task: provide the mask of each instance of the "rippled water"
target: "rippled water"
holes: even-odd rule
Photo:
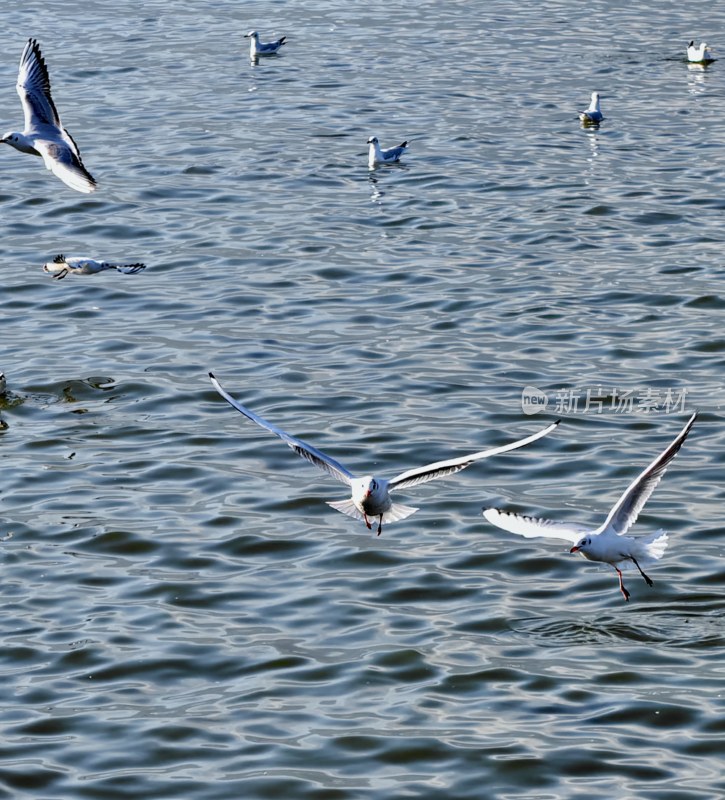
[[[312,798],[316,800],[612,797],[708,800],[722,793],[723,690],[722,383],[725,343],[722,332],[723,174],[725,60],[700,71],[683,62],[685,43],[695,37],[725,49],[725,12],[712,4],[639,3],[341,3],[46,2],[6,8],[0,92],[5,128],[19,127],[22,112],[13,86],[24,39],[38,37],[49,66],[56,103],[101,189],[89,198],[65,188],[36,160],[7,149],[1,153],[3,369],[11,392],[0,404],[2,581],[0,798]],[[486,524],[480,506],[498,504],[581,521],[600,519],[634,476],[681,428],[687,413],[614,413],[611,398],[628,389],[679,393],[702,417],[636,526],[643,534],[666,526],[672,541],[650,588],[629,572],[630,604],[622,602],[613,570],[568,555],[556,543],[518,539]],[[421,511],[375,536],[324,504],[345,491],[225,405],[207,382],[211,368],[244,403],[359,470],[383,474],[525,436],[559,414],[564,424],[541,443],[400,496]],[[58,252],[148,263],[146,273],[50,279],[39,267]],[[411,141],[403,165],[367,172],[365,140],[375,133],[385,145]],[[281,57],[250,66],[243,32],[290,37]],[[602,413],[553,407],[565,389],[604,397]],[[606,119],[599,130],[582,130],[575,116],[598,89]],[[522,414],[521,393],[527,385],[548,394],[549,410],[537,418]]]

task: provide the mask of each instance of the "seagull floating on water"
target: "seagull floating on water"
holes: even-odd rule
[[[42,157],[46,167],[71,188],[84,193],[96,191],[96,181],[84,167],[77,145],[62,124],[51,96],[49,75],[37,41],[31,38],[25,46],[21,58],[17,83],[17,89],[24,111],[25,127],[23,132],[8,132],[0,140],[22,152]]]
[[[4,395],[6,392],[6,377],[4,373],[0,371],[0,396]]]
[[[393,502],[390,496],[391,492],[423,483],[459,472],[478,460],[526,446],[548,434],[558,426],[558,420],[537,433],[509,444],[408,470],[389,480],[368,475],[356,477],[342,464],[303,441],[289,434],[252,412],[226,392],[214,375],[210,372],[211,383],[219,394],[238,411],[261,427],[278,436],[299,455],[351,488],[351,498],[340,501],[328,501],[329,505],[342,513],[365,522],[368,529],[372,529],[371,519],[378,521],[377,535],[381,533],[383,521],[387,524],[405,519],[419,509]]]
[[[579,120],[585,125],[598,125],[604,118],[600,106],[600,96],[598,92],[593,92],[591,96],[591,101],[588,109],[579,113]]]
[[[687,58],[690,63],[708,63],[715,60],[711,54],[711,50],[705,42],[702,42],[699,46],[695,46],[694,40],[691,40],[688,45],[687,50]]]
[[[245,38],[250,38],[250,58],[255,59],[261,55],[272,55],[276,54],[282,45],[286,43],[286,36],[283,36],[276,41],[264,43],[259,41],[259,35],[257,31],[251,31],[245,35]]]
[[[87,275],[113,269],[124,274],[135,274],[146,268],[143,263],[119,265],[84,257],[66,257],[58,254],[52,261],[43,265],[43,270],[59,280],[63,278],[69,273]]]
[[[571,553],[580,552],[586,559],[610,564],[617,572],[619,579],[619,588],[626,602],[631,594],[623,585],[621,568],[636,567],[648,585],[653,587],[653,582],[642,568],[663,555],[667,545],[667,535],[663,530],[646,537],[635,538],[624,535],[635,522],[639,514],[664,474],[670,462],[679,451],[697,417],[696,411],[682,430],[667,448],[631,483],[612,509],[603,524],[594,530],[585,526],[563,522],[556,522],[492,508],[484,509],[482,514],[488,521],[505,530],[529,538],[542,537],[560,539],[571,542]]]
[[[383,150],[380,146],[378,138],[373,136],[366,141],[369,145],[369,166],[371,169],[378,163],[393,163],[398,162],[407,148],[407,140],[403,142],[398,146]]]

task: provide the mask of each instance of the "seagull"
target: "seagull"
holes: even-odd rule
[[[102,271],[114,269],[125,274],[135,274],[146,268],[143,263],[118,265],[89,258],[77,257],[66,257],[58,254],[52,261],[43,265],[43,270],[59,280],[63,278],[69,273],[78,274],[95,274]]]
[[[600,108],[600,96],[598,92],[593,92],[591,96],[591,101],[588,109],[579,113],[579,118],[584,125],[598,125],[604,118]]]
[[[259,35],[257,31],[251,31],[243,36],[250,39],[250,58],[254,60],[261,55],[272,55],[276,54],[282,45],[286,43],[286,36],[283,36],[276,41],[264,43],[259,41]]]
[[[378,521],[377,535],[381,534],[383,521],[387,524],[405,519],[419,509],[393,502],[389,494],[396,490],[413,486],[459,472],[476,461],[528,445],[548,434],[558,426],[558,420],[537,433],[509,444],[408,470],[389,480],[369,475],[356,477],[345,467],[336,460],[303,441],[290,435],[245,407],[226,392],[211,371],[209,377],[214,388],[232,406],[256,424],[279,437],[300,456],[351,488],[351,498],[340,501],[329,501],[328,505],[348,516],[364,521],[368,529],[372,530],[371,518]]]
[[[30,38],[22,53],[16,87],[24,110],[25,127],[23,132],[8,132],[0,140],[22,152],[42,157],[46,167],[68,186],[80,192],[87,193],[95,191],[97,183],[83,165],[77,145],[62,124],[51,96],[49,75],[37,41]]]
[[[653,582],[641,567],[660,558],[667,547],[667,535],[663,530],[646,537],[636,538],[624,535],[635,522],[639,514],[664,474],[670,462],[681,448],[697,417],[696,411],[682,430],[667,448],[641,472],[621,496],[601,526],[595,529],[573,523],[557,522],[513,513],[494,508],[483,509],[483,516],[491,523],[507,531],[529,538],[541,537],[561,539],[571,543],[570,553],[579,552],[590,561],[597,561],[610,564],[618,574],[620,590],[625,600],[629,601],[630,593],[623,585],[621,568],[636,567],[648,585],[653,586]]]
[[[373,136],[366,141],[369,145],[369,168],[373,168],[376,163],[393,163],[398,162],[407,148],[407,140],[403,142],[398,146],[384,150],[381,149],[378,138]]]
[[[1,396],[5,395],[6,391],[6,377],[4,373],[0,371],[0,396]]]
[[[690,63],[708,63],[715,60],[711,55],[711,51],[707,44],[703,41],[697,48],[695,45],[694,40],[691,40],[688,45],[687,50],[687,58]]]

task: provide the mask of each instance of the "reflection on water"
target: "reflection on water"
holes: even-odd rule
[[[385,193],[380,187],[378,178],[371,172],[368,177],[371,187],[371,202],[375,203],[379,203]]]
[[[590,148],[590,156],[587,160],[592,168],[594,166],[594,162],[599,155],[599,144],[600,138],[598,135],[598,127],[588,126],[586,129],[586,138]]]
[[[721,66],[683,71],[680,41],[652,52],[651,31],[725,29],[722,10],[655,4],[567,4],[565,19],[550,8],[506,2],[402,4],[275,4],[274,29],[297,31],[284,56],[249,67],[242,32],[269,17],[269,4],[232,5],[227,0],[199,9],[148,0],[141,15],[125,0],[112,4],[16,5],[6,19],[6,40],[23,43],[32,29],[63,85],[64,121],[83,134],[84,157],[103,168],[94,200],[76,199],[50,175],[2,152],[3,355],[9,391],[0,401],[2,587],[3,761],[0,795],[24,800],[127,797],[258,798],[481,800],[481,785],[491,797],[644,797],[708,800],[722,791],[722,463],[722,172],[718,167],[721,108],[703,89],[719,86]],[[481,506],[555,507],[564,486],[566,518],[602,508],[602,491],[633,474],[665,418],[631,414],[571,414],[544,443],[465,471],[442,490],[420,486],[420,511],[379,539],[326,508],[319,473],[232,416],[207,381],[212,368],[273,419],[300,420],[296,433],[353,466],[390,471],[502,443],[522,434],[521,391],[526,386],[686,387],[700,402],[699,436],[688,443],[687,464],[659,486],[638,522],[643,534],[664,527],[672,542],[651,589],[624,605],[609,572],[486,526]],[[142,282],[45,281],[37,265],[55,252],[117,252],[131,247],[155,268]],[[405,163],[368,171],[362,144],[372,132],[421,132]],[[598,85],[618,99],[601,129],[579,129],[577,97]],[[11,53],[0,86],[2,105],[14,109],[16,63]],[[601,31],[627,30],[626,48]],[[515,57],[500,59],[503,42],[517,42]],[[667,123],[652,118],[652,108],[667,108]]]
[[[710,65],[697,63],[687,63],[688,73],[688,85],[689,91],[693,94],[699,94],[705,91],[707,80],[707,71]]]

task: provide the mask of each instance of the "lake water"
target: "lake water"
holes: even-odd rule
[[[91,197],[72,192],[30,156],[1,151],[2,361],[10,393],[0,405],[2,579],[0,797],[16,800],[153,798],[366,800],[601,799],[709,800],[724,793],[723,479],[725,153],[725,7],[711,3],[544,2],[540,3],[149,2],[46,0],[5,8],[0,97],[4,130],[20,127],[22,114],[14,86],[24,41],[36,36],[48,64],[56,103],[100,189]],[[631,602],[622,601],[613,569],[566,554],[564,543],[522,539],[491,527],[479,513],[488,504],[598,525],[630,480],[670,442],[695,407],[702,415],[633,531],[669,530],[671,547],[650,573],[654,588],[627,572]],[[346,490],[231,409],[208,384],[210,368],[243,403],[361,472],[384,474],[523,437],[562,416],[558,431],[524,450],[477,464],[458,476],[399,493],[419,513],[374,535],[324,504]],[[58,253],[148,263],[146,272],[51,279],[40,267]],[[373,134],[386,146],[410,142],[402,165],[368,172],[366,139]],[[280,57],[250,66],[245,31],[290,38]],[[723,60],[704,70],[687,66],[682,54],[692,38],[720,46]],[[598,130],[583,130],[576,116],[600,90],[605,121]],[[537,416],[522,413],[524,388],[548,406]]]

